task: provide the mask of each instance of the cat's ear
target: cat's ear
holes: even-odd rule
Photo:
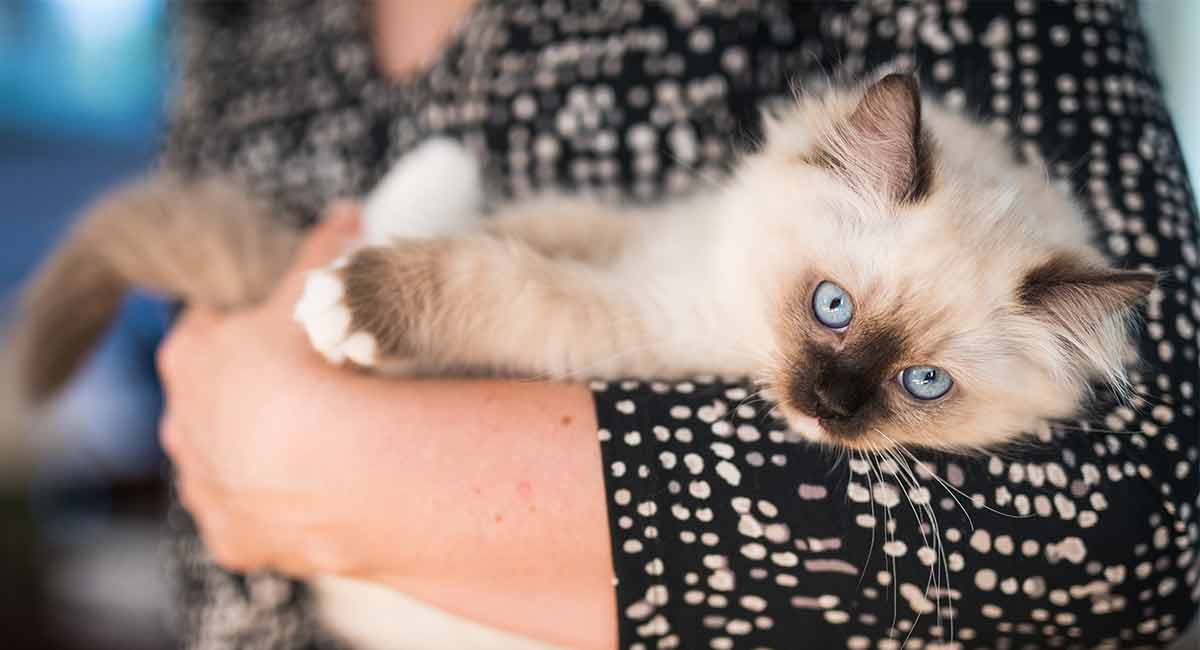
[[[827,162],[831,162],[846,174],[848,180],[868,191],[881,193],[885,198],[897,204],[918,202],[928,194],[932,175],[931,144],[922,126],[920,86],[915,75],[906,73],[890,73],[868,86],[857,106],[832,135]]]
[[[1075,335],[1081,335],[1094,330],[1098,321],[1127,314],[1155,288],[1158,274],[1147,271],[1113,269],[1085,261],[1070,253],[1058,253],[1026,273],[1018,289],[1018,300],[1034,315]]]

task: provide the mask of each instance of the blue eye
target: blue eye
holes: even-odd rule
[[[929,366],[913,366],[903,370],[900,374],[899,379],[900,383],[909,394],[920,400],[935,400],[946,394],[954,383],[948,373],[941,369]]]
[[[853,304],[847,292],[837,285],[828,281],[822,281],[815,289],[812,300],[812,306],[815,318],[822,324],[832,329],[841,329],[847,327],[853,318]]]

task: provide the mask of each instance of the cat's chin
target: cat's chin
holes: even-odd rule
[[[790,408],[783,408],[790,432],[795,436],[801,439],[816,443],[829,444],[833,443],[832,437],[821,427],[817,418],[802,414]]]
[[[843,448],[847,447],[857,448],[856,444],[841,437],[830,433],[820,423],[818,418],[802,412],[787,400],[778,399],[777,394],[771,388],[767,388],[762,391],[763,398],[776,402],[776,408],[788,426],[788,433],[791,440],[796,441],[804,441],[824,446]]]
[[[859,449],[864,448],[861,437],[849,439],[834,435],[823,428],[817,418],[803,414],[792,408],[784,407],[785,418],[789,425],[789,430],[794,439],[806,441],[822,445],[842,448]],[[879,441],[874,441],[868,448],[875,449],[888,446]]]

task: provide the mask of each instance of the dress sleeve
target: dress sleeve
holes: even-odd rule
[[[1180,635],[1194,618],[1200,596],[1196,396],[1200,275],[1195,204],[1134,3],[927,3],[891,8],[883,3],[825,6],[819,24],[824,59],[797,73],[859,73],[897,57],[920,65],[923,85],[1014,138],[1019,153],[1078,196],[1096,226],[1100,247],[1122,267],[1155,267],[1165,278],[1146,306],[1141,348],[1147,364],[1134,375],[1139,399],[1127,406],[1101,400],[1088,417],[1035,431],[1020,444],[988,453],[958,456],[912,450],[886,454],[845,453],[789,441],[752,385],[701,379],[674,383],[614,382],[594,385],[610,517],[621,648],[639,648],[1162,647]],[[819,27],[795,25],[797,35]]]

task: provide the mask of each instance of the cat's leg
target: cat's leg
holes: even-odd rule
[[[335,363],[347,358],[359,366],[374,367],[384,359],[418,359],[423,367],[476,369],[554,378],[656,374],[662,367],[656,351],[654,302],[638,299],[633,291],[606,269],[571,259],[553,259],[521,241],[478,235],[454,239],[408,240],[356,252],[344,265],[316,273],[296,310],[315,347]]]
[[[606,264],[616,259],[624,247],[636,235],[636,229],[644,223],[638,216],[614,206],[583,199],[553,196],[544,196],[502,208],[483,223],[483,230],[496,236],[521,240],[542,254],[554,258],[567,258],[598,265]]]

